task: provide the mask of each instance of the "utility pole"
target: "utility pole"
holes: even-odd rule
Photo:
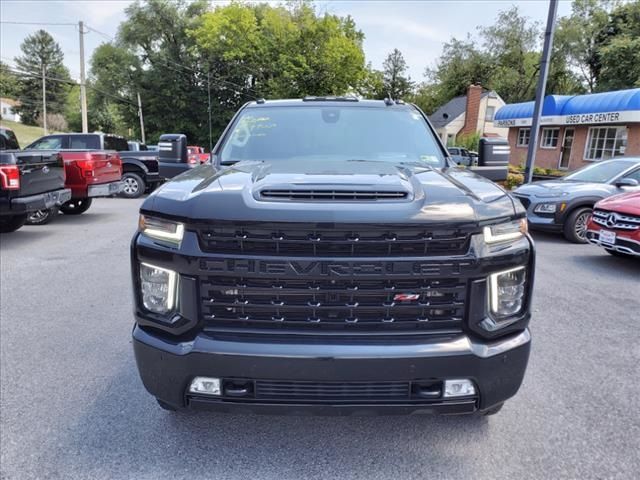
[[[545,93],[554,34],[555,28],[555,21],[557,10],[557,0],[550,0],[544,43],[540,66],[540,74],[536,90],[536,96],[529,141],[527,159],[525,173],[525,182],[531,184],[539,135],[539,129],[541,114]]]
[[[82,128],[82,133],[88,133],[88,120],[87,107],[86,86],[85,71],[84,48],[84,26],[83,21],[79,21],[78,25],[79,31],[80,62],[80,88],[81,106]]]
[[[146,144],[143,116],[141,98],[139,92],[137,92],[138,109],[138,113],[140,122],[141,136],[141,140],[143,144]]]
[[[213,146],[212,141],[212,121],[211,100],[210,77],[210,72],[208,69],[207,74],[207,79],[208,101],[208,115],[209,137],[209,152],[211,156]]]
[[[48,133],[47,124],[47,120],[46,97],[46,82],[45,84],[46,71],[44,61],[42,64],[42,91],[43,113],[43,123],[44,133],[45,137]]]

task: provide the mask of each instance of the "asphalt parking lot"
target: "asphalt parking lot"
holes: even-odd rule
[[[555,236],[537,235],[538,259],[533,326],[533,352],[523,388],[498,415],[490,418],[462,417],[310,417],[241,416],[209,413],[169,413],[161,410],[143,388],[135,367],[130,338],[132,324],[129,267],[129,243],[136,226],[139,201],[99,198],[87,213],[78,217],[62,216],[46,227],[26,227],[13,234],[0,236],[1,287],[0,292],[1,474],[2,479],[58,478],[135,479],[180,478],[277,479],[532,478],[636,478],[640,469],[640,333],[640,262],[613,258],[594,246],[574,246]]]

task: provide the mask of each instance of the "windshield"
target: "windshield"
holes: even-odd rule
[[[249,108],[244,110],[234,124],[221,151],[221,163],[226,164],[246,160],[263,161],[327,159],[332,160],[368,160],[413,163],[417,162],[436,167],[444,166],[444,156],[424,119],[418,111],[407,108],[336,107],[318,106],[284,107]]]
[[[628,160],[612,160],[587,166],[567,176],[562,180],[569,181],[575,181],[595,183],[607,183],[635,164],[635,162]]]

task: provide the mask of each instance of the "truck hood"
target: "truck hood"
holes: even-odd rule
[[[607,199],[602,200],[596,204],[596,208],[600,208],[625,214],[640,216],[640,192],[630,192],[606,198]]]
[[[358,223],[408,223],[477,224],[488,220],[510,218],[516,214],[523,215],[525,211],[502,188],[482,177],[458,168],[433,169],[429,167],[392,164],[388,162],[346,161],[313,161],[241,162],[230,167],[220,169],[207,164],[184,173],[154,192],[141,207],[144,212],[156,212],[190,221],[230,220],[243,221]],[[406,192],[406,197],[398,200],[344,200],[268,199],[263,196],[264,190],[329,192],[334,191],[383,192]]]

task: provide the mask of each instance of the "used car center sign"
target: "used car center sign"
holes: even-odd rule
[[[569,125],[623,123],[640,122],[640,111],[615,111],[611,112],[575,114],[562,116],[541,116],[541,125]],[[532,122],[532,118],[521,118],[519,119],[507,119],[494,121],[495,126],[504,128],[524,126],[530,126]]]

